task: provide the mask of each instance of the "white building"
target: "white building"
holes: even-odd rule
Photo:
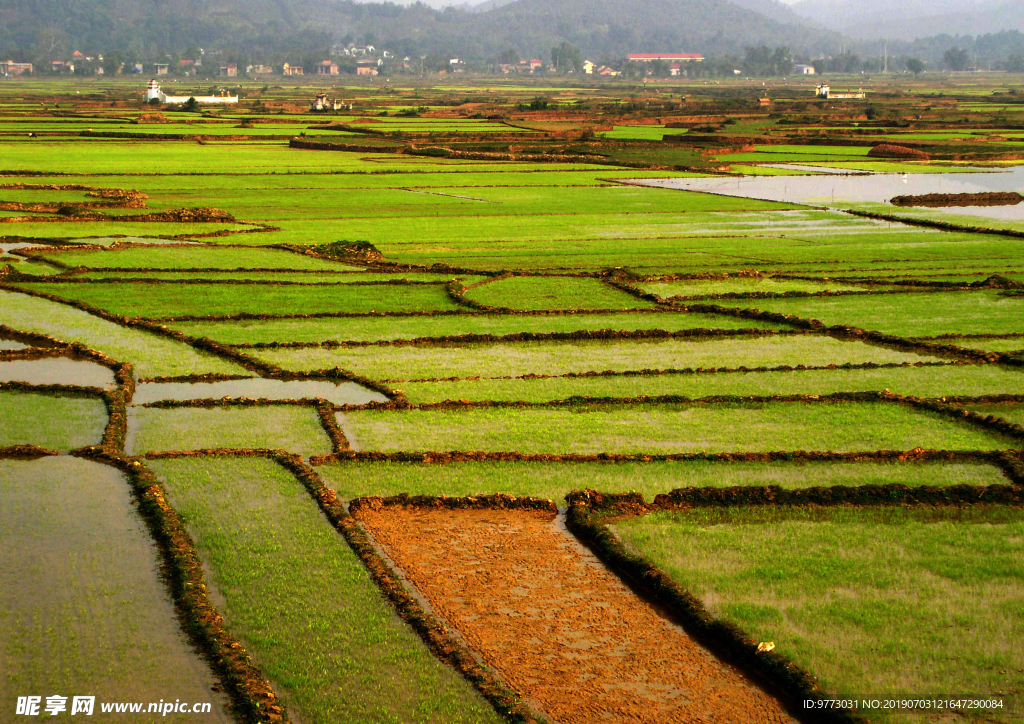
[[[795,67],[795,73],[798,75],[815,75],[816,71],[813,65],[809,65],[797,64]]]
[[[189,99],[194,97],[196,102],[200,104],[238,104],[238,96],[229,96],[225,95],[215,96],[168,96],[161,90],[158,82],[154,78],[149,82],[145,96],[145,101],[150,102],[154,99],[158,99],[160,103],[175,104],[187,103]]]

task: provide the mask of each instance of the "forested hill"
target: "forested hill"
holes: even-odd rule
[[[181,53],[195,47],[244,49],[248,52],[292,52],[300,48],[319,53],[338,40],[370,41],[403,54],[449,54],[485,60],[513,47],[524,56],[545,55],[554,46],[566,40],[594,59],[620,57],[630,52],[696,52],[706,54],[740,53],[748,45],[788,46],[795,52],[828,51],[834,44],[835,35],[776,20],[726,0],[520,0],[483,12],[450,8],[439,12],[421,4],[404,7],[389,3],[356,3],[351,0],[30,0],[0,0],[0,56],[27,56],[39,60],[73,50],[96,53],[115,51],[152,57],[157,53]],[[736,0],[750,6],[777,10],[774,0]]]

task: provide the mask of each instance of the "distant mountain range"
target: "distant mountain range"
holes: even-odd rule
[[[621,57],[631,52],[694,52],[706,55],[742,52],[749,45],[789,46],[794,52],[827,52],[840,45],[838,32],[809,31],[805,21],[778,0],[486,0],[481,5],[437,10],[421,4],[363,3],[343,0],[0,0],[0,55],[34,54],[38,57],[64,50],[102,52],[114,49],[151,56],[155,52],[184,51],[192,46],[245,48],[255,52],[284,51],[307,44],[314,53],[345,36],[407,54],[434,54],[486,59],[512,47],[525,57],[544,56],[563,40],[571,43],[595,60]]]
[[[879,39],[904,40],[940,35],[976,35],[1011,30],[1024,30],[1024,0],[903,0],[899,3],[888,0],[802,0],[789,7],[799,17],[856,39],[867,40]]]

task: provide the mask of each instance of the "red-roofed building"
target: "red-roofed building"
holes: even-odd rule
[[[705,60],[700,54],[688,53],[677,54],[661,53],[630,53],[628,59],[633,62],[651,62],[655,61],[682,62],[697,62]]]

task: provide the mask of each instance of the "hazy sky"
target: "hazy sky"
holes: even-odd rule
[[[473,6],[485,0],[419,0],[429,6],[439,8],[453,5],[457,6],[462,5],[466,5]],[[401,5],[413,4],[417,0],[386,0]],[[792,4],[800,0],[780,0],[787,4]],[[378,2],[383,0],[355,0],[358,2]]]

